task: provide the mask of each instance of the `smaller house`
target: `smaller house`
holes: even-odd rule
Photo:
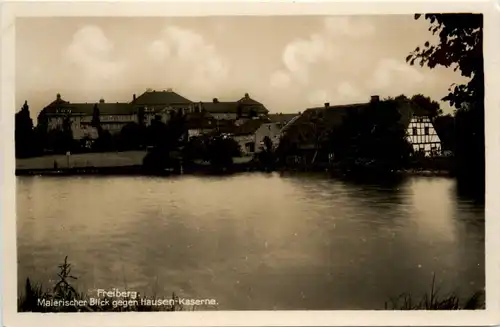
[[[210,133],[216,129],[217,129],[217,121],[213,116],[206,112],[194,112],[186,115],[186,127],[188,134],[188,139]]]
[[[415,153],[421,153],[425,156],[438,156],[442,154],[441,140],[440,139],[427,112],[417,107],[418,108],[412,108],[412,115],[407,128],[407,137],[412,146]]]
[[[269,137],[272,140],[276,138],[280,131],[273,122],[265,118],[248,120],[248,121],[239,126],[236,126],[232,134],[233,139],[240,145],[243,155],[250,156],[256,153],[261,152],[264,145],[264,141],[265,137]]]
[[[269,114],[268,116],[271,121],[276,124],[278,128],[282,128],[286,126],[290,121],[301,114],[297,113],[289,113],[291,114],[285,113],[286,114],[280,113],[276,113],[278,114]]]

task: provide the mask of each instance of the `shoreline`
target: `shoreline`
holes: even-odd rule
[[[194,165],[183,167],[182,172],[174,168],[167,168],[162,171],[146,171],[142,165],[118,166],[95,167],[49,168],[16,168],[15,173],[16,176],[71,176],[90,175],[111,176],[116,175],[145,176],[186,175],[207,174],[214,175],[218,175],[222,174],[227,175],[238,173],[251,172],[259,172],[300,173],[328,173],[334,176],[345,177],[350,175],[331,169],[319,169],[301,170],[286,168],[272,170],[268,170],[256,167],[250,164],[236,164],[223,171],[215,171],[210,165]],[[436,170],[420,169],[410,170],[406,169],[388,173],[387,176],[417,176],[440,177],[453,177],[449,170]],[[379,173],[366,171],[358,173],[351,176],[368,177],[382,177]]]

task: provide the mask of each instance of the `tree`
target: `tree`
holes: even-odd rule
[[[118,145],[121,150],[135,150],[140,148],[144,144],[145,140],[145,131],[144,127],[134,122],[130,122],[132,123],[128,123],[123,127],[118,135]]]
[[[470,79],[467,84],[452,84],[450,87],[450,93],[442,99],[445,101],[449,101],[451,105],[458,109],[462,109],[462,104],[469,103],[484,102],[484,64],[482,48],[483,46],[483,18],[482,14],[425,14],[425,19],[429,21],[431,25],[429,28],[433,35],[439,35],[439,44],[431,44],[428,40],[423,47],[418,46],[406,59],[411,65],[417,63],[421,66],[427,65],[431,69],[439,66],[450,67],[461,72],[461,75]],[[417,14],[414,19],[420,19],[423,15]]]
[[[311,134],[315,152],[311,161],[311,165],[314,165],[319,152],[324,142],[328,135],[331,131],[330,126],[326,123],[323,111],[314,111],[309,121],[308,128]]]
[[[401,116],[398,110],[398,100],[387,100],[377,103],[373,103],[366,110],[349,112],[344,118],[342,124],[333,130],[330,136],[330,147],[335,155],[336,161],[349,170],[366,169],[366,168],[375,169],[386,172],[401,169],[407,164],[410,152],[410,146],[406,139],[406,132],[404,127],[400,122]]]
[[[261,146],[261,150],[257,155],[258,160],[261,165],[266,169],[273,169],[275,165],[275,160],[276,162],[275,155],[272,140],[267,136],[265,136],[263,140],[263,145]]]
[[[433,122],[434,127],[440,139],[443,150],[449,150],[455,152],[455,117],[450,114],[446,114],[448,115],[444,115],[436,117]]]
[[[439,103],[433,100],[429,97],[427,97],[421,94],[419,94],[412,96],[410,100],[414,106],[423,111],[423,113],[427,114],[432,120],[437,117],[441,115],[442,115],[443,112],[441,108]]]
[[[73,150],[74,140],[72,128],[72,120],[70,115],[68,113],[63,119],[62,132],[61,136],[62,138],[61,143],[62,141],[62,148],[61,150],[65,152]]]
[[[16,157],[25,157],[33,154],[35,149],[34,144],[35,139],[34,136],[33,126],[33,122],[30,116],[29,107],[26,100],[20,111],[15,114],[15,149]]]
[[[144,107],[139,107],[137,112],[138,116],[138,124],[141,126],[145,126],[145,111]]]
[[[442,98],[456,108],[455,121],[455,148],[456,172],[459,177],[475,182],[480,182],[478,186],[484,190],[485,157],[484,134],[484,77],[483,42],[483,14],[425,14],[424,18],[430,22],[429,32],[440,37],[438,44],[431,44],[428,40],[423,47],[418,47],[405,59],[412,65],[417,63],[421,66],[425,65],[432,69],[438,66],[449,67],[460,72],[462,76],[469,78],[468,84],[451,84],[449,94]],[[414,19],[419,19],[423,15],[417,14]]]
[[[103,131],[101,124],[100,117],[100,110],[97,104],[94,104],[93,111],[92,115],[91,126],[97,129],[98,135],[100,137]]]
[[[229,168],[233,165],[233,157],[241,156],[241,152],[240,145],[236,141],[231,138],[223,137],[215,137],[210,140],[208,147],[208,154],[209,160],[213,168],[217,170],[225,170]]]

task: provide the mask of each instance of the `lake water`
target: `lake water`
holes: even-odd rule
[[[484,288],[485,278],[484,207],[459,196],[453,179],[429,177],[413,177],[387,185],[350,183],[317,175],[242,174],[226,177],[205,177],[185,176],[170,178],[140,177],[17,177],[17,222],[18,274],[20,291],[26,277],[49,286],[65,256],[69,257],[79,290],[126,288],[143,294],[169,297],[173,293],[186,298],[216,299],[219,310],[302,309],[383,309],[385,301],[406,291],[417,295],[429,291],[434,273],[442,292],[457,291],[464,296]]]

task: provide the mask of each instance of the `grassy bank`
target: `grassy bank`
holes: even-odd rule
[[[69,264],[66,257],[63,264],[59,265],[58,281],[51,287],[45,288],[42,284],[32,283],[28,277],[25,283],[24,292],[18,296],[18,312],[112,312],[135,311],[139,312],[144,311],[183,311],[184,307],[179,298],[174,293],[170,299],[157,298],[157,296],[147,297],[136,294],[133,296],[120,297],[100,296],[83,293],[76,290],[71,283],[78,278],[71,274],[71,264]],[[150,304],[152,300],[162,300],[163,303],[156,305]],[[100,303],[98,304],[92,299],[99,299]]]
[[[78,278],[71,275],[71,266],[68,262],[66,257],[63,264],[59,265],[58,281],[51,287],[46,289],[40,284],[33,284],[29,278],[25,282],[24,292],[18,296],[18,312],[99,312],[148,311],[190,311],[195,310],[196,306],[185,306],[180,298],[174,294],[168,299],[160,298],[155,296],[149,297],[138,294],[125,297],[99,297],[101,304],[92,303],[92,299],[98,296],[78,292],[70,283]],[[385,304],[385,310],[465,310],[484,309],[484,292],[479,291],[467,298],[462,299],[456,294],[441,295],[435,285],[435,278],[433,277],[432,284],[429,292],[419,299],[407,293],[403,294],[396,298],[388,300]],[[151,304],[147,301],[162,301],[162,303]],[[66,304],[54,305],[55,302]]]
[[[58,168],[63,169],[68,168],[68,158],[70,168],[104,167],[110,167],[133,166],[142,165],[142,161],[146,154],[146,151],[128,151],[124,152],[85,153],[73,154],[68,157],[65,155],[50,155],[39,157],[16,159],[16,170],[33,170],[54,169],[54,163],[56,163]]]

